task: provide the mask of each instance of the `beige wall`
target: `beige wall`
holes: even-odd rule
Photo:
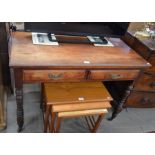
[[[13,23],[17,28],[19,30],[24,30],[24,22],[15,22]]]

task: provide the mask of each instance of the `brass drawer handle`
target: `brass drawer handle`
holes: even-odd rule
[[[122,75],[118,74],[111,74],[111,78],[113,79],[117,79],[122,78]]]
[[[149,98],[142,98],[141,101],[142,104],[146,104],[151,103],[151,102]]]
[[[155,88],[155,82],[151,82],[153,83],[150,83],[150,87]]]
[[[63,74],[55,74],[49,73],[48,76],[50,79],[58,80],[58,79],[62,78]]]

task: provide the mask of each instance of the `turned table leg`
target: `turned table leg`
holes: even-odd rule
[[[115,105],[111,118],[109,118],[109,120],[113,120],[118,114],[119,113],[122,111],[123,107],[123,106],[131,92],[131,91],[133,88],[133,82],[132,84],[128,86],[127,90],[126,90],[124,95],[121,101],[116,104],[118,105]]]
[[[20,69],[14,69],[15,85],[16,98],[17,110],[17,114],[16,112],[17,118],[18,130],[16,131],[20,132],[22,131],[24,122],[24,117],[23,102],[23,79],[22,70]]]
[[[23,93],[22,89],[20,89],[16,88],[16,96],[17,110],[17,114],[16,112],[17,116],[17,120],[18,128],[18,132],[21,132],[23,127],[24,121],[24,117],[23,102]]]

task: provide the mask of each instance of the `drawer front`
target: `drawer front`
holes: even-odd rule
[[[155,106],[155,94],[153,93],[137,92],[135,92],[133,91],[127,100],[127,103],[126,101],[125,106],[129,107],[142,108],[154,108]]]
[[[143,74],[142,77],[141,75],[135,85],[134,90],[147,91],[155,92],[155,76],[152,76]]]
[[[146,69],[145,68],[145,72],[151,74],[155,74],[155,56],[153,56],[148,60],[152,66],[150,68]]]
[[[90,77],[88,77],[92,80],[131,80],[135,79],[138,75],[139,74],[139,70],[120,70],[122,71],[118,70],[120,71],[114,70],[92,70],[90,73]]]
[[[37,81],[36,82],[57,81],[64,81],[62,80],[69,81],[73,81],[84,80],[85,76],[85,71],[83,70],[25,70],[23,74],[25,75],[23,77],[25,82],[29,82],[33,81],[33,82]]]

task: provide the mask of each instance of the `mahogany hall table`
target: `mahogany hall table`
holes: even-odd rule
[[[124,43],[121,39],[115,38],[111,38],[109,39],[114,46],[112,47],[108,46],[96,47],[90,44],[76,44],[62,43],[58,46],[54,46],[34,45],[32,42],[32,38],[31,33],[25,32],[13,32],[10,41],[11,48],[10,61],[10,67],[14,70],[15,86],[16,93],[17,111],[17,117],[18,131],[21,131],[24,123],[23,95],[23,83],[32,83],[55,82],[66,82],[97,81],[117,81],[132,80],[133,82],[126,91],[121,101],[117,105],[114,109],[111,119],[115,118],[118,112],[122,110],[122,107],[130,93],[130,92],[134,85],[134,82],[140,73],[145,68],[151,66],[150,64]]]

